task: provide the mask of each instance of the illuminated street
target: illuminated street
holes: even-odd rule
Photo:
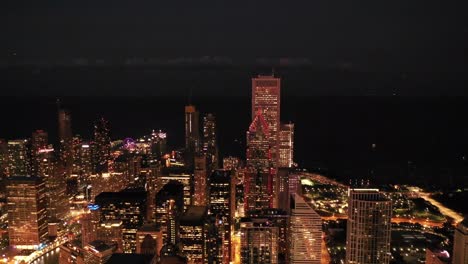
[[[439,209],[442,214],[450,217],[454,219],[455,224],[460,222],[463,221],[463,216],[454,211],[449,208],[446,207],[437,201],[431,198],[430,195],[432,194],[428,193],[421,192],[420,195],[421,197],[435,206]]]

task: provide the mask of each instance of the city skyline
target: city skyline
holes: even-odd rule
[[[445,194],[439,186],[417,183],[405,184],[399,179],[380,179],[382,173],[389,173],[379,162],[381,142],[368,140],[364,146],[368,154],[361,165],[366,173],[344,175],[336,181],[318,166],[309,171],[296,157],[310,156],[310,148],[302,146],[307,152],[296,155],[297,149],[310,140],[310,136],[296,138],[304,121],[308,130],[317,126],[309,120],[318,115],[311,115],[309,101],[298,107],[308,110],[303,117],[284,122],[283,109],[288,114],[296,112],[297,102],[294,98],[281,96],[281,75],[261,75],[252,78],[250,101],[245,110],[236,113],[245,113],[245,117],[236,121],[224,119],[224,114],[233,110],[219,101],[220,108],[205,108],[205,103],[188,100],[167,102],[159,106],[166,119],[179,122],[179,132],[174,134],[162,126],[150,128],[141,114],[134,122],[142,122],[146,132],[142,136],[126,135],[119,138],[112,134],[121,129],[100,113],[90,124],[87,136],[77,134],[83,127],[74,123],[75,112],[61,102],[55,110],[55,133],[37,128],[24,139],[8,139],[0,142],[2,185],[7,191],[5,196],[8,210],[10,246],[3,249],[10,257],[13,253],[27,261],[46,251],[59,247],[61,263],[110,263],[121,254],[127,258],[140,258],[143,252],[149,253],[154,262],[167,258],[179,258],[184,263],[283,263],[317,263],[326,260],[330,263],[413,263],[410,259],[425,253],[426,258],[442,262],[452,250],[460,248],[460,233],[442,241],[446,234],[463,225],[464,210],[445,202],[440,204],[432,199],[445,199],[465,190],[453,186],[455,180],[449,180],[447,187],[452,192]],[[11,243],[27,238],[27,232],[17,235],[14,224],[30,214],[42,216],[40,239],[19,245]],[[405,232],[423,232],[424,228],[431,228],[436,237],[431,243],[410,243],[411,258],[399,245],[409,243],[391,235],[409,236]],[[27,179],[40,183],[41,189],[30,188],[30,196],[41,195],[41,205],[30,204],[31,208],[42,208],[39,213],[24,209],[26,205],[18,190]],[[226,141],[224,133],[238,126],[245,136],[237,140],[238,153],[222,151],[225,146],[237,141]],[[403,175],[417,178],[416,165],[409,161]],[[374,125],[380,115],[363,107],[369,124]],[[463,179],[465,156],[460,156],[459,163],[459,181]],[[111,112],[116,110],[102,101],[100,105]],[[182,105],[178,111],[170,111],[176,105]],[[116,107],[125,101],[113,101]],[[220,168],[221,161],[230,170]],[[415,221],[419,226],[406,227]],[[397,262],[408,257],[410,262]],[[243,106],[234,100],[231,105]],[[172,120],[171,114],[180,116]],[[436,183],[434,178],[425,181]]]

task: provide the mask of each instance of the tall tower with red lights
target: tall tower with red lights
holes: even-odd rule
[[[271,151],[270,130],[261,110],[258,110],[253,121],[249,127],[247,134],[247,148],[246,157],[247,159],[244,183],[245,192],[244,207],[245,211],[260,210],[273,207],[273,191],[275,170],[273,166]]]

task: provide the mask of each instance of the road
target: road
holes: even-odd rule
[[[331,262],[331,258],[326,245],[326,241],[324,240],[322,240],[321,253],[321,264],[329,264]]]
[[[455,224],[459,223],[459,222],[463,221],[463,216],[462,216],[456,212],[446,207],[442,204],[430,197],[431,194],[429,193],[419,192],[420,197],[437,207],[442,214],[449,217],[454,219]]]

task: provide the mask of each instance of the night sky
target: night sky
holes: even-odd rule
[[[54,137],[56,126],[55,97],[64,97],[72,110],[74,133],[90,136],[92,121],[101,114],[111,121],[114,138],[143,135],[153,128],[167,130],[175,147],[180,146],[183,139],[183,107],[190,93],[201,112],[214,112],[219,118],[221,152],[225,154],[243,154],[245,130],[249,123],[251,76],[274,72],[282,79],[282,118],[297,123],[297,161],[305,167],[334,169],[337,176],[366,175],[372,159],[380,160],[380,177],[387,179],[399,174],[403,180],[408,174],[408,161],[416,162],[420,177],[431,177],[440,185],[447,175],[454,177],[449,183],[465,182],[468,166],[463,157],[468,156],[467,126],[468,104],[465,98],[437,98],[441,96],[466,96],[468,84],[466,49],[468,45],[468,18],[464,1],[406,0],[382,1],[337,1],[323,0],[301,1],[121,1],[68,1],[3,1],[0,5],[0,86],[3,95],[16,96],[2,98],[0,136],[9,139],[29,136],[34,129],[44,128]],[[371,143],[377,143],[380,157],[368,152]]]
[[[144,1],[103,0],[99,1],[2,1],[0,8],[0,31],[2,35],[0,46],[0,61],[6,63],[17,60],[49,62],[60,59],[90,58],[109,61],[125,58],[188,58],[206,56],[218,56],[237,61],[284,57],[308,59],[311,63],[320,67],[339,65],[364,70],[427,71],[462,71],[467,69],[464,54],[467,46],[468,26],[465,6],[462,1],[422,1],[418,0],[368,1],[333,1],[325,0],[303,1]]]

